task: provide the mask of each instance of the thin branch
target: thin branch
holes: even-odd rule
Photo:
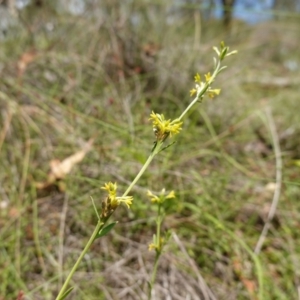
[[[174,231],[172,234],[173,238],[180,249],[187,259],[190,265],[197,276],[199,285],[202,292],[205,300],[216,300],[216,299],[212,292],[207,285],[204,279],[201,275],[195,263],[190,257],[187,252],[184,246]]]
[[[282,163],[281,152],[278,135],[276,129],[274,121],[272,114],[271,108],[267,106],[266,111],[266,115],[272,139],[273,146],[275,155],[276,165],[276,184],[272,202],[270,210],[265,224],[258,241],[255,248],[254,253],[258,255],[260,252],[269,230],[271,226],[271,223],[274,217],[279,200],[280,196],[282,181]]]

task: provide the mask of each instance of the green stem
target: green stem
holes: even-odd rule
[[[206,91],[208,87],[208,85],[207,84],[203,90],[198,94],[197,95],[184,111],[180,116],[178,119],[180,121],[185,115],[199,99],[203,96]]]
[[[149,291],[148,296],[148,300],[152,299],[151,298],[152,290],[156,277],[158,266],[159,259],[161,254],[161,252],[157,251],[156,253],[154,266],[153,269],[151,279]]]
[[[156,277],[158,266],[159,259],[161,255],[162,251],[162,247],[161,240],[160,235],[161,237],[161,225],[163,220],[163,216],[161,214],[161,205],[159,205],[158,208],[157,227],[156,238],[156,242],[158,246],[157,250],[156,248],[156,253],[154,265],[151,278],[149,291],[148,296],[148,300],[150,300],[153,286],[156,279]]]
[[[158,207],[158,211],[157,226],[157,239],[159,247],[159,250],[161,250],[160,235],[162,219],[161,212],[161,204],[159,204]]]
[[[124,193],[123,196],[123,197],[127,196],[130,191],[140,178],[148,167],[151,162],[155,156],[160,150],[163,144],[162,142],[157,142],[157,144],[153,150],[145,163],[142,168],[139,172],[135,178]]]
[[[99,221],[98,222],[96,228],[95,228],[93,233],[89,240],[76,262],[72,268],[59,293],[56,299],[57,300],[58,300],[62,297],[66,290],[68,286],[70,281],[77,269],[84,256],[87,252],[95,239],[100,230],[102,229],[110,217],[109,215],[105,220],[100,220],[99,218],[100,218],[98,214],[97,213]],[[140,171],[127,189],[123,195],[123,197],[127,195],[145,171],[155,156],[160,150],[163,144],[162,142],[158,142]]]
[[[99,232],[103,227],[105,223],[104,223],[99,220],[96,227],[95,227],[94,231],[86,245],[76,262],[72,268],[60,291],[57,297],[56,296],[56,300],[60,300],[61,296],[62,297],[66,290],[68,286],[70,281],[83,258],[89,249],[96,237]]]

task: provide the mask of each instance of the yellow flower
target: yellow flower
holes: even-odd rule
[[[152,112],[150,115],[150,119],[148,120],[152,120],[153,128],[154,131],[156,135],[157,140],[162,141],[164,141],[169,135],[171,136],[179,133],[182,128],[182,124],[184,123],[176,119],[172,121],[170,120],[172,119],[166,120],[163,114],[159,114]]]
[[[159,197],[155,195],[149,190],[147,192],[147,196],[150,198],[151,202],[155,203],[153,202],[159,202]]]
[[[100,188],[107,191],[110,197],[115,197],[116,195],[117,185],[116,183],[108,182],[109,183],[105,183],[103,187]]]
[[[197,91],[195,88],[190,90],[190,95],[191,97],[195,95]]]
[[[175,194],[175,193],[176,192],[172,191],[164,198],[169,199],[171,199],[176,197]]]
[[[212,79],[210,72],[208,72],[208,73],[204,75],[207,83],[208,82]]]
[[[175,198],[175,194],[174,191],[171,191],[169,194],[165,195],[166,193],[165,189],[162,189],[162,190],[159,195],[156,195],[152,193],[152,192],[148,190],[147,195],[151,201],[153,203],[157,203],[161,204],[166,201],[164,200]]]
[[[153,244],[155,243],[151,243],[148,245],[148,249],[149,251],[156,250],[157,249],[157,245]]]
[[[222,89],[208,89],[207,94],[208,92],[208,96],[211,98],[214,98],[215,96],[220,94],[221,90]]]
[[[152,250],[161,251],[165,243],[165,242],[164,238],[160,238],[159,241],[156,236],[157,235],[153,235],[153,242],[148,245],[148,250],[150,251]]]
[[[201,81],[201,76],[197,73],[194,77],[196,84],[197,82],[200,83]]]
[[[126,196],[124,197],[116,197],[116,201],[117,200],[119,205],[123,202],[127,207],[129,210],[131,205],[132,205],[133,197],[131,196]]]
[[[126,196],[118,197],[116,196],[117,192],[117,183],[107,182],[109,183],[105,183],[103,187],[100,188],[108,192],[108,197],[104,200],[105,202],[103,210],[113,211],[122,203],[124,203],[129,209],[131,204],[132,204],[133,198],[132,196]],[[104,216],[106,214],[107,216],[107,212],[104,212]]]

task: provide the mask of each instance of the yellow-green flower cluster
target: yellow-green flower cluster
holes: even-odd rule
[[[169,135],[171,136],[179,133],[182,128],[182,124],[184,123],[177,119],[176,119],[172,121],[171,119],[167,120],[165,118],[163,114],[159,114],[152,112],[150,115],[150,119],[148,120],[152,120],[153,127],[156,137],[158,141],[164,141]]]
[[[167,193],[165,189],[161,189],[163,190],[158,194],[157,195],[148,190],[147,195],[151,201],[151,202],[159,205],[159,208],[166,200],[175,198],[175,194],[174,191]],[[148,247],[149,251],[154,250],[159,254],[162,250],[165,244],[169,238],[169,234],[165,234],[165,238],[160,237],[160,230],[158,230],[157,235],[155,234],[153,235],[153,239],[152,243],[150,243]],[[160,228],[164,217],[164,214],[159,213],[159,215],[156,221],[157,223],[158,228]]]
[[[237,51],[236,50],[229,52],[229,47],[225,45],[226,44],[222,41],[220,45],[220,49],[216,47],[213,47],[213,49],[217,54],[221,62],[224,58],[237,53]]]
[[[153,243],[150,243],[148,246],[148,250],[150,251],[155,250],[157,249],[157,245]]]
[[[165,241],[162,237],[158,242],[155,234],[153,237],[153,243],[150,243],[148,246],[148,250],[150,251],[154,250],[156,251],[160,251],[165,243]]]
[[[116,198],[117,185],[116,183],[108,182],[109,183],[105,183],[103,187],[100,188],[107,191],[109,196],[113,199],[114,198]]]
[[[175,198],[175,194],[174,191],[172,191],[167,194],[166,193],[165,189],[162,189],[162,190],[159,195],[156,195],[152,193],[152,192],[148,190],[147,195],[151,201],[152,203],[156,203],[161,204],[165,202],[165,200]]]
[[[221,90],[219,89],[212,89],[210,86],[214,79],[211,75],[210,72],[208,73],[204,75],[205,79],[205,82],[201,81],[201,76],[197,73],[194,77],[196,83],[195,88],[191,89],[190,92],[190,96],[194,96],[196,93],[198,97],[199,96],[201,92],[205,90],[206,87],[206,92],[210,98],[212,98],[217,95],[219,95]],[[203,95],[202,98],[204,95],[203,93]]]
[[[106,198],[102,203],[102,217],[106,217],[110,215],[121,203],[123,203],[129,208],[132,203],[133,199],[133,197],[131,196],[127,196],[117,197],[117,185],[116,183],[108,182],[109,183],[105,183],[103,187],[101,187],[101,189],[106,190],[108,194]]]
[[[213,46],[213,50],[217,53],[218,57],[218,61],[215,57],[214,59],[215,65],[215,70],[213,74],[208,73],[204,75],[205,79],[205,81],[201,81],[201,76],[197,73],[194,78],[196,83],[195,88],[191,89],[190,92],[190,96],[192,96],[196,95],[195,101],[196,100],[202,100],[205,94],[207,93],[207,95],[211,98],[215,97],[215,96],[220,94],[221,89],[212,89],[211,86],[217,74],[218,74],[227,67],[224,67],[226,66],[221,67],[221,62],[224,58],[234,54],[238,52],[237,51],[233,51],[229,52],[229,47],[225,46],[225,42],[221,42],[220,48],[214,47]]]

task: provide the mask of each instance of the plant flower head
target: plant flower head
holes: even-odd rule
[[[190,90],[190,96],[192,96],[196,95],[196,97],[201,101],[206,93],[210,98],[214,98],[217,95],[219,95],[221,90],[219,89],[212,89],[211,86],[214,80],[214,76],[211,75],[209,71],[208,73],[204,75],[205,79],[205,82],[202,82],[201,79],[200,75],[197,73],[194,78],[196,83],[194,88]]]
[[[220,94],[221,90],[222,89],[211,89],[210,87],[207,91],[207,93],[210,98],[214,98],[215,96]]]
[[[157,139],[157,141],[165,141],[165,140],[169,135],[171,136],[179,133],[182,128],[182,124],[184,123],[176,119],[172,121],[170,120],[172,119],[166,120],[163,114],[159,114],[152,112],[150,115],[150,119],[148,120],[152,120],[153,128],[154,131]]]
[[[194,77],[196,83],[201,83],[201,77],[198,72],[197,74],[196,72],[196,75]]]
[[[212,79],[213,79],[209,71],[208,73],[204,75],[205,77],[205,79],[207,83],[211,83]]]
[[[150,243],[148,246],[148,250],[150,251],[155,250],[157,249],[157,245],[153,243]]]
[[[117,183],[107,182],[109,183],[105,183],[103,187],[101,187],[101,189],[106,190],[108,194],[104,201],[103,199],[102,206],[102,212],[101,217],[105,218],[111,215],[118,206],[122,203],[124,203],[127,207],[129,209],[131,205],[133,200],[133,196],[124,196],[118,197],[116,196],[117,192]]]
[[[191,97],[195,95],[197,92],[198,91],[194,88],[190,90],[190,95]]]
[[[103,187],[101,187],[101,189],[105,190],[109,193],[108,194],[111,198],[115,198],[116,196],[117,187],[117,183],[107,182],[109,183],[105,183]]]
[[[159,240],[155,234],[153,236],[153,242],[148,245],[148,250],[150,251],[154,250],[160,252],[162,249],[165,243],[166,242],[164,238],[160,238]]]
[[[207,74],[204,74],[205,80],[206,81],[201,81],[201,77],[198,72],[194,77],[196,83],[194,88],[190,90],[190,95],[191,97],[195,95],[200,100],[202,100],[206,92],[210,98],[212,98],[220,93],[220,89],[211,89],[211,87],[210,87],[214,80],[215,79],[214,76],[213,77],[209,71]]]
[[[176,197],[174,191],[172,191],[167,194],[165,190],[166,189],[162,189],[162,190],[159,195],[156,195],[152,193],[152,192],[148,190],[147,195],[151,201],[152,203],[156,203],[161,204],[165,202],[165,200],[171,199]]]
[[[229,52],[229,47],[225,45],[226,44],[222,41],[220,45],[220,49],[216,47],[213,47],[213,49],[217,54],[221,62],[224,58],[237,53],[237,51],[236,50]]]

